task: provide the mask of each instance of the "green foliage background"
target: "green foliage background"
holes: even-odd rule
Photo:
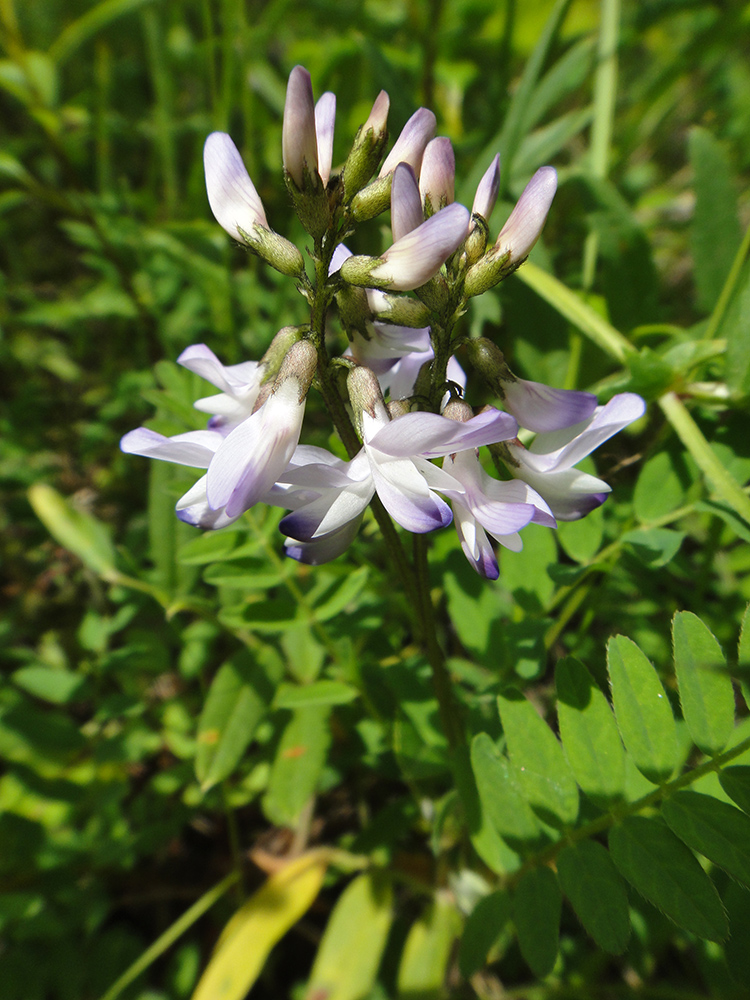
[[[750,271],[746,262],[750,155],[749,17],[745,4],[697,2],[595,3],[402,2],[183,0],[0,0],[0,298],[3,665],[0,712],[0,938],[3,1000],[99,998],[177,919],[190,914],[121,994],[143,1000],[191,997],[221,928],[274,862],[316,844],[335,849],[318,901],[270,954],[253,997],[501,996],[746,996],[750,939],[747,634],[737,647],[750,589],[750,439]],[[595,465],[614,487],[607,504],[582,522],[525,531],[523,554],[503,552],[498,584],[475,577],[450,530],[435,537],[431,556],[433,595],[472,746],[462,761],[449,759],[427,670],[370,521],[348,556],[314,571],[281,559],[277,511],[252,510],[239,527],[203,536],[174,519],[173,504],[192,481],[190,472],[121,455],[118,438],[142,421],[169,435],[200,426],[201,381],[172,362],[185,346],[205,340],[226,364],[260,356],[279,326],[304,320],[303,304],[281,277],[230,243],[206,207],[200,149],[211,129],[232,132],[276,230],[303,244],[280,178],[281,117],[287,73],[298,62],[338,98],[335,164],[381,88],[390,91],[392,136],[420,103],[433,108],[457,152],[458,199],[467,202],[495,151],[502,152],[503,185],[493,232],[538,165],[556,165],[561,187],[531,264],[473,306],[465,320],[474,334],[494,337],[520,375],[559,386],[642,393],[649,417],[601,450]],[[324,413],[312,411],[310,440],[330,445]],[[331,993],[331,976],[351,970]]]

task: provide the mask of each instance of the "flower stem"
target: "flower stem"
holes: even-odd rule
[[[465,735],[444,654],[437,637],[435,615],[430,593],[428,557],[428,540],[424,535],[415,533],[413,546],[416,581],[418,596],[417,612],[420,620],[421,641],[432,670],[433,685],[438,702],[441,720],[445,735],[451,750],[455,750],[465,744]]]

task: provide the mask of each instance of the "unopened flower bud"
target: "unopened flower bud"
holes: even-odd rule
[[[493,394],[504,400],[505,394],[504,384],[516,380],[505,362],[503,353],[494,342],[486,338],[476,338],[468,341],[465,346],[466,352],[473,367],[484,380],[493,393]]]
[[[264,369],[263,382],[276,377],[286,356],[294,345],[302,338],[304,328],[293,326],[287,326],[278,331],[262,358],[260,363]]]
[[[377,412],[385,414],[386,412],[381,389],[376,375],[368,368],[364,366],[358,366],[350,370],[347,379],[347,385],[350,401],[357,425],[361,434],[362,413],[366,412],[373,418]]]
[[[499,163],[499,154],[496,154],[490,166],[483,176],[477,188],[472,208],[472,214],[479,215],[488,221],[497,199],[500,178]]]
[[[496,245],[503,253],[508,252],[514,265],[526,258],[536,242],[541,232],[557,188],[557,174],[553,167],[542,167],[534,175],[522,194],[497,239]]]
[[[383,177],[392,172],[400,162],[408,163],[413,169],[417,177],[420,172],[424,151],[427,144],[434,136],[436,125],[436,118],[433,112],[425,108],[420,108],[410,118],[402,130],[391,151],[383,164],[379,173],[379,177]]]
[[[317,167],[319,176],[324,187],[328,184],[332,166],[334,131],[336,108],[336,96],[331,92],[325,92],[315,105],[314,117],[317,146]]]
[[[358,132],[342,173],[345,195],[350,200],[370,180],[380,160],[387,138],[387,119],[390,101],[386,91],[380,91],[367,120]]]
[[[341,267],[341,276],[349,283],[399,291],[412,290],[423,285],[436,275],[443,263],[457,248],[465,237],[469,218],[468,211],[458,203],[454,203],[396,241],[380,258],[350,257]]]
[[[489,236],[489,232],[487,223],[484,217],[478,214],[473,214],[470,226],[470,231],[465,242],[462,255],[465,255],[466,263],[470,266],[478,262],[485,253]]]
[[[304,272],[304,258],[296,245],[280,235],[270,230],[263,229],[259,226],[255,226],[252,233],[246,233],[240,229],[240,233],[251,250],[281,273],[293,277],[300,277]]]
[[[370,289],[367,293],[370,310],[379,321],[398,326],[420,329],[428,325],[430,316],[429,308],[423,303],[415,299],[402,296],[389,295],[378,290]]]
[[[310,73],[300,65],[294,67],[290,74],[287,87],[282,130],[282,159],[285,170],[289,175],[299,191],[303,190],[305,170],[310,174],[317,173],[318,163],[318,154],[315,115],[315,108]]]
[[[474,415],[471,407],[462,400],[452,399],[446,405],[441,412],[443,416],[456,421],[465,422],[471,419]]]
[[[556,190],[557,176],[553,167],[543,167],[535,173],[524,191],[499,235],[494,247],[468,269],[463,289],[468,297],[478,295],[497,284],[523,263],[539,237]]]
[[[352,217],[358,222],[368,221],[385,211],[390,206],[392,174],[389,174],[374,181],[355,195],[351,203]]]
[[[411,403],[409,399],[399,399],[397,400],[391,400],[387,405],[387,409],[391,419],[396,419],[411,412]]]
[[[439,137],[431,140],[425,148],[420,172],[419,187],[425,215],[429,217],[454,201],[455,177],[455,157],[452,145],[448,138]]]
[[[368,340],[372,334],[372,317],[367,294],[364,288],[347,284],[335,295],[341,322],[350,339],[352,331],[356,331]]]
[[[317,351],[310,340],[299,340],[293,345],[284,358],[273,386],[272,392],[276,393],[288,380],[293,379],[297,381],[299,388],[299,401],[301,402],[306,396],[311,384],[317,368],[318,360]]]

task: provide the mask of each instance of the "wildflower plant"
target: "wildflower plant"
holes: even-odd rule
[[[20,664],[0,691],[0,749],[9,766],[0,780],[0,938],[9,1000],[124,994],[148,968],[148,995],[239,1000],[248,994],[350,1000],[623,992],[734,996],[728,975],[745,985],[750,921],[750,688],[747,563],[750,461],[731,411],[748,390],[747,238],[734,231],[728,161],[705,128],[689,141],[696,182],[696,305],[650,327],[650,245],[671,246],[664,220],[642,225],[634,192],[649,187],[648,205],[684,203],[683,176],[648,131],[677,115],[658,72],[614,104],[615,61],[645,22],[634,8],[623,44],[612,41],[618,5],[603,0],[600,47],[559,34],[568,0],[558,0],[516,87],[462,31],[439,32],[422,92],[446,115],[440,80],[454,80],[462,104],[460,157],[428,108],[418,108],[395,136],[388,93],[380,92],[356,133],[344,137],[333,92],[316,96],[307,70],[293,68],[285,94],[273,84],[278,9],[259,10],[257,39],[240,4],[221,4],[221,45],[211,4],[179,26],[164,6],[102,3],[68,25],[48,53],[22,43],[33,22],[4,10],[3,99],[26,105],[30,138],[13,138],[3,159],[2,227],[21,216],[28,236],[45,205],[45,247],[59,230],[81,251],[69,297],[55,298],[39,242],[20,239],[8,283],[34,259],[33,281],[16,283],[12,302],[39,301],[8,322],[14,405],[3,470],[13,469],[57,545],[30,546],[31,589],[6,587],[23,630],[6,644]],[[146,40],[153,86],[128,90],[120,114],[107,114],[111,36],[97,36],[93,91],[87,61],[68,58],[110,17],[131,23],[127,53]],[[43,428],[63,487],[96,455],[83,490],[69,502],[37,478],[53,459],[24,450],[29,422]],[[252,150],[265,123],[281,137],[281,198],[274,198]],[[612,115],[621,102],[634,116],[617,145],[628,198],[606,177]],[[118,179],[121,148],[138,177],[151,136],[155,163],[134,200]],[[157,416],[121,438],[150,372],[156,345],[158,383],[145,393]],[[713,79],[690,37],[676,81]],[[451,9],[455,25],[498,24],[493,4]],[[231,103],[241,71],[247,159],[238,152]],[[47,377],[70,379],[68,428],[47,391]],[[335,77],[347,56],[316,41],[320,72]],[[455,172],[470,148],[491,135],[467,181]],[[207,204],[197,164],[175,154],[199,135]],[[580,157],[556,174],[573,143],[582,143],[594,117],[588,157]],[[30,361],[39,357],[44,377],[24,410]],[[366,15],[384,27],[403,5],[375,6]],[[7,551],[14,562],[30,536],[14,525]],[[88,148],[96,158],[97,193],[80,170]],[[595,206],[583,238],[578,190]],[[147,519],[137,506],[144,471],[150,475]],[[592,105],[574,107],[588,77],[595,81]],[[742,33],[728,11],[715,37]],[[205,57],[207,93],[195,86],[195,66]],[[509,94],[501,128],[491,96]],[[90,120],[79,114],[87,93],[97,94]],[[50,324],[38,345],[27,328]],[[671,7],[646,18],[671,24]],[[468,102],[487,83],[484,108]],[[374,68],[364,59],[356,91]]]
[[[314,97],[309,72],[297,65],[289,76],[282,129],[283,178],[307,240],[301,249],[274,230],[231,136],[213,132],[204,143],[206,187],[213,215],[232,239],[293,282],[308,306],[308,321],[280,329],[261,358],[226,367],[206,343],[186,348],[177,361],[220,391],[194,403],[208,418],[205,428],[168,437],[143,427],[124,435],[122,451],[195,468],[200,477],[177,502],[176,515],[189,525],[214,531],[236,523],[258,503],[282,509],[278,545],[290,559],[315,567],[345,557],[367,518],[373,517],[411,617],[412,641],[427,662],[439,719],[438,742],[472,846],[484,868],[469,891],[455,882],[438,889],[419,930],[435,953],[439,986],[449,958],[440,943],[456,938],[457,899],[470,895],[458,966],[466,978],[477,973],[512,918],[523,957],[536,976],[546,976],[555,965],[562,894],[566,895],[587,932],[604,952],[621,953],[630,933],[626,883],[689,932],[716,941],[726,933],[720,897],[689,849],[693,848],[736,875],[735,855],[713,843],[718,823],[705,796],[680,790],[703,772],[668,782],[678,763],[672,710],[653,668],[636,645],[621,636],[609,641],[609,672],[614,711],[579,660],[562,659],[556,673],[560,741],[519,691],[502,687],[497,696],[504,752],[487,732],[474,732],[469,745],[466,713],[445,658],[430,582],[428,546],[453,523],[468,566],[485,582],[503,578],[502,549],[521,553],[527,533],[584,518],[605,502],[609,483],[577,466],[594,451],[645,413],[644,399],[630,391],[615,393],[602,405],[594,394],[518,378],[495,341],[467,332],[464,319],[471,300],[494,289],[523,265],[543,230],[558,184],[554,168],[539,167],[496,236],[490,222],[499,187],[500,158],[494,156],[477,186],[471,210],[455,201],[455,156],[449,139],[435,136],[436,118],[427,108],[415,111],[388,152],[388,95],[380,93],[341,165],[333,165],[336,96]],[[236,997],[253,981],[264,953],[316,896],[329,863],[365,868],[338,901],[312,971],[309,996],[326,995],[343,979],[336,958],[351,945],[351,927],[372,920],[380,928],[365,949],[370,982],[383,950],[394,907],[393,883],[367,860],[318,848],[289,864],[233,918],[195,994],[196,1000],[214,997],[228,975],[237,977]],[[685,719],[697,746],[727,763],[742,750],[725,750],[732,726],[731,681],[695,662],[696,651],[716,642],[700,621],[686,612],[675,619],[675,656]],[[311,393],[320,396],[331,423],[333,451],[306,440],[305,411]],[[271,929],[261,920],[266,892],[285,900]],[[390,231],[384,250],[370,221],[389,211]],[[256,941],[256,957],[247,969],[232,948]],[[409,989],[409,936],[399,974],[399,990]],[[364,230],[377,242],[370,254],[352,252]],[[726,821],[747,827],[749,820],[732,806]],[[661,820],[644,814],[665,797]],[[626,758],[641,776],[628,788]],[[306,753],[304,720],[294,735]],[[654,873],[661,862],[675,866],[664,878]],[[580,814],[582,792],[595,814]],[[609,829],[608,850],[595,838]],[[502,880],[493,891],[490,872]]]

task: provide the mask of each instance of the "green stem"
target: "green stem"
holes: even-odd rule
[[[430,593],[428,560],[427,555],[429,541],[423,534],[414,534],[413,539],[414,560],[418,597],[417,609],[420,620],[422,641],[432,671],[433,685],[437,699],[443,729],[450,748],[455,750],[465,744],[465,734],[444,655],[437,638],[435,615]]]
[[[734,511],[750,524],[750,500],[737,482],[716,455],[700,429],[683,403],[674,392],[668,392],[659,399],[659,404],[668,420],[682,442],[720,497],[731,506]]]
[[[204,913],[208,911],[223,894],[237,882],[240,874],[234,870],[219,883],[207,892],[176,921],[147,949],[131,965],[102,996],[100,1000],[114,1000],[158,958],[173,945]]]
[[[716,336],[731,300],[745,261],[750,251],[750,226],[748,226],[741,244],[738,250],[711,316],[704,336],[706,340],[711,340]]]

